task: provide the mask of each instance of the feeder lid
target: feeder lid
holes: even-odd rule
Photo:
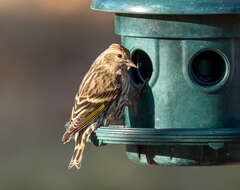
[[[91,8],[95,10],[118,13],[139,14],[240,14],[240,0],[93,0],[92,3]]]

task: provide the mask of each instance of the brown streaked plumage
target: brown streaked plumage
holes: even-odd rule
[[[69,127],[63,135],[62,140],[64,144],[69,142],[75,134],[75,146],[73,155],[69,165],[69,168],[75,167],[79,169],[80,168],[84,149],[87,141],[93,131],[101,125],[108,126],[109,122],[116,119],[121,116],[122,113],[127,102],[128,94],[130,87],[130,82],[126,67],[136,67],[130,59],[129,51],[119,44],[112,44],[102,53],[96,59],[83,79],[78,92],[77,92],[69,123]]]

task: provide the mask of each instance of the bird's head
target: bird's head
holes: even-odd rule
[[[136,66],[130,58],[130,54],[128,50],[122,46],[118,44],[111,44],[108,49],[103,53],[105,54],[104,57],[105,61],[112,65],[114,67],[120,67],[124,69],[127,69],[128,67],[132,67],[136,68]]]

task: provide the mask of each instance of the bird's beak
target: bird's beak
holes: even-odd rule
[[[128,59],[126,60],[126,64],[128,67],[132,67],[137,68],[137,67],[132,60]]]

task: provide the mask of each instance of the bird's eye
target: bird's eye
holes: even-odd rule
[[[118,54],[117,56],[118,58],[122,58],[122,54]]]

